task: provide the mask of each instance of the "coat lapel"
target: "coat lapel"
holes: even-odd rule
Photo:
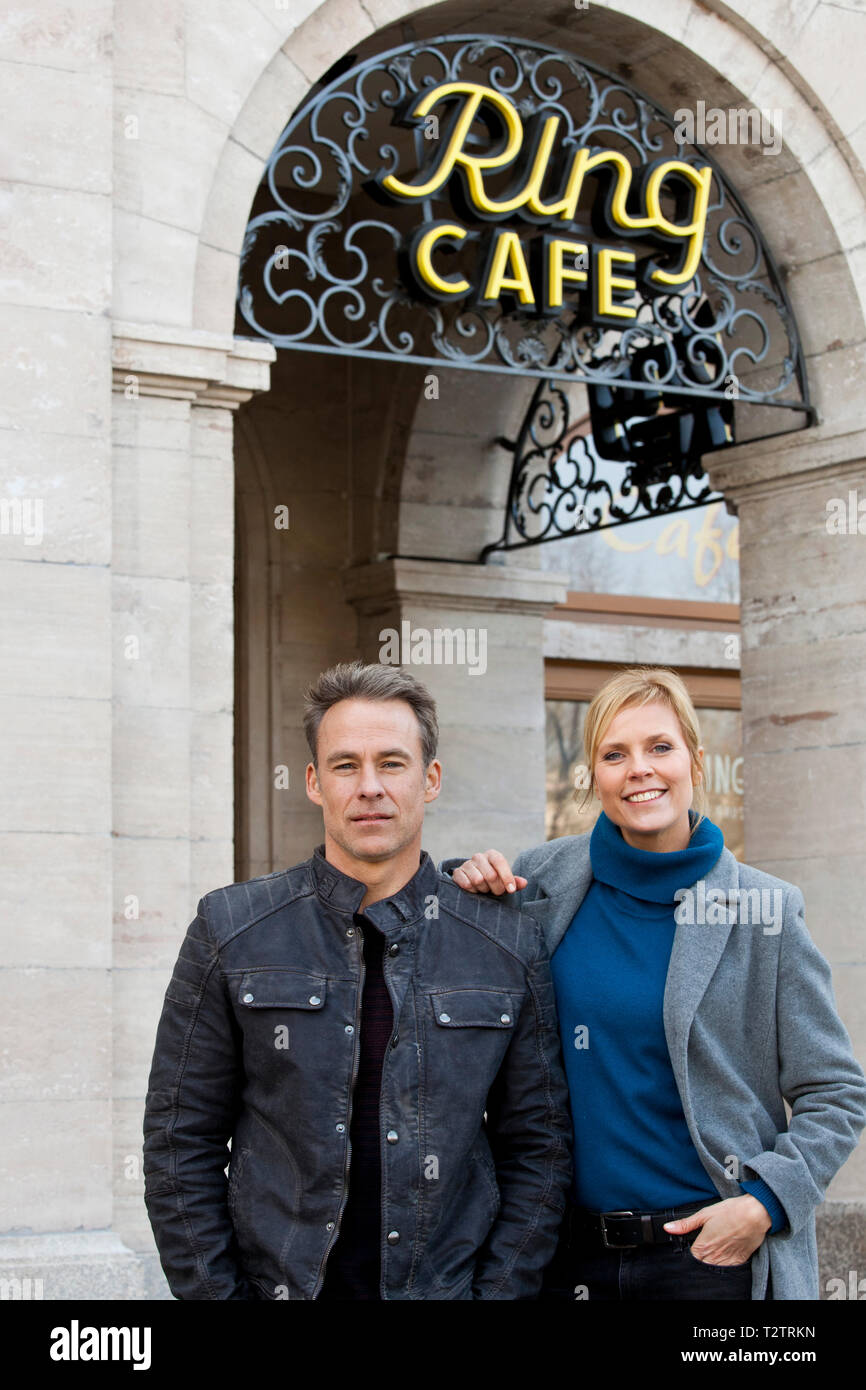
[[[691,885],[694,921],[679,921],[675,931],[667,974],[663,1007],[664,1025],[671,1058],[678,1080],[685,1082],[685,1058],[689,1031],[701,999],[724,951],[736,913],[725,905],[720,908],[714,901],[722,893],[727,900],[728,891],[737,887],[739,879],[738,861],[726,847],[702,883]]]
[[[534,891],[538,896],[520,902],[520,908],[533,916],[541,926],[548,952],[552,956],[568,929],[592,882],[592,872],[587,835],[577,840],[573,840],[568,853],[557,857],[544,875],[546,886],[530,881],[529,891]]]
[[[696,921],[677,924],[671,951],[664,997],[664,1025],[671,1057],[678,1076],[684,1077],[684,1060],[688,1035],[696,1010],[723,953],[735,915],[726,908],[710,907],[719,892],[724,896],[739,884],[739,864],[726,847],[704,881],[703,895],[698,885],[683,885],[693,889]],[[588,835],[561,841],[561,848],[534,875],[531,863],[526,863],[521,870],[531,880],[525,892],[535,895],[528,899],[521,894],[520,909],[531,914],[540,923],[550,957],[556,951],[593,881]]]

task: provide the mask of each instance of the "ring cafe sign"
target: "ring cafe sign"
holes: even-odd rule
[[[449,81],[431,88],[410,108],[408,120],[425,123],[425,134],[439,132],[438,106],[457,102],[433,166],[409,180],[392,173],[378,175],[375,186],[393,201],[416,206],[444,190],[456,174],[462,178],[462,201],[478,219],[495,223],[516,216],[549,229],[528,251],[518,231],[499,226],[487,237],[473,284],[461,273],[445,274],[438,253],[477,236],[455,220],[441,219],[423,223],[413,232],[408,249],[408,270],[421,294],[446,302],[463,299],[491,307],[508,295],[510,308],[545,314],[560,314],[567,295],[592,293],[592,321],[620,326],[637,318],[638,306],[633,303],[639,277],[648,290],[688,285],[694,276],[701,257],[713,172],[709,164],[697,167],[680,159],[663,158],[642,166],[635,180],[632,164],[621,151],[609,149],[594,153],[585,145],[565,155],[556,145],[562,116],[547,114],[531,138],[509,96],[474,81]],[[676,266],[650,258],[638,271],[636,252],[577,239],[571,230],[588,176],[608,176],[607,194],[594,211],[612,239],[654,237],[675,253]],[[507,137],[498,152],[473,153],[469,144],[474,123],[487,115],[486,107],[500,117]],[[490,175],[513,169],[509,188],[500,196],[490,194]],[[675,196],[676,220],[666,215],[661,204],[664,191]],[[565,177],[558,187],[554,170],[565,165]]]
[[[337,65],[293,115],[268,160],[244,239],[238,290],[239,323],[281,347],[613,385],[651,394],[724,396],[726,380],[737,380],[739,398],[809,412],[802,354],[788,300],[759,229],[711,156],[676,139],[673,118],[622,81],[569,53],[529,41],[483,35],[440,37]]]

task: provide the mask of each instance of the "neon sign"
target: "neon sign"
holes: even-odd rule
[[[474,283],[461,273],[444,273],[438,253],[478,237],[457,221],[442,218],[424,224],[413,233],[409,247],[408,266],[414,285],[427,298],[446,302],[465,297],[478,304],[491,307],[507,294],[510,308],[558,315],[568,294],[592,289],[592,319],[621,326],[637,317],[639,305],[628,301],[638,290],[638,275],[649,290],[687,285],[695,275],[703,245],[713,171],[710,165],[697,167],[681,159],[663,158],[636,170],[620,150],[556,149],[561,117],[550,113],[527,131],[515,106],[505,94],[473,81],[451,81],[431,88],[412,106],[405,123],[422,125],[442,104],[451,107],[444,139],[440,138],[432,167],[408,181],[392,172],[379,175],[375,182],[381,193],[396,202],[416,205],[442,192],[457,175],[454,202],[482,221],[496,222],[517,216],[540,226],[560,224],[560,233],[534,237],[529,249],[517,231],[498,226],[482,244]],[[593,244],[568,233],[573,226],[589,177],[601,182],[603,195],[594,209],[596,224],[614,238],[657,238],[669,253],[665,265],[651,257],[638,272],[636,253],[620,248]],[[470,144],[475,123],[497,117],[506,135],[499,149],[475,154]],[[490,178],[507,169],[513,174],[508,188],[498,197],[490,189]],[[663,211],[664,194],[676,204],[676,221]],[[671,269],[667,264],[672,249],[680,262]]]
[[[726,397],[803,412],[810,418],[803,354],[787,295],[759,229],[712,156],[676,138],[674,118],[626,82],[567,52],[527,39],[487,34],[444,35],[348,61],[314,89],[291,117],[268,158],[244,237],[238,287],[238,333],[252,332],[285,349],[342,354],[575,383],[621,385],[648,395]]]

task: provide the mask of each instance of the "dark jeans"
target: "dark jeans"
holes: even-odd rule
[[[690,1245],[699,1234],[699,1230],[663,1243],[652,1243],[618,1249],[606,1249],[571,1238],[566,1220],[556,1254],[546,1273],[540,1301],[574,1301],[578,1299],[614,1301],[648,1300],[751,1301],[751,1258],[741,1265],[719,1266],[707,1264],[691,1253]],[[665,1212],[665,1220],[676,1218],[675,1208]]]

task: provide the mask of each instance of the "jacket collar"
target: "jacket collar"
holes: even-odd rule
[[[384,930],[423,917],[428,898],[437,893],[438,875],[435,865],[427,852],[422,850],[419,868],[415,875],[394,894],[371,905],[364,910],[364,914],[379,929]],[[338,911],[348,914],[358,914],[367,889],[365,884],[343,873],[325,858],[325,845],[317,846],[309,862],[314,890],[319,899]]]

